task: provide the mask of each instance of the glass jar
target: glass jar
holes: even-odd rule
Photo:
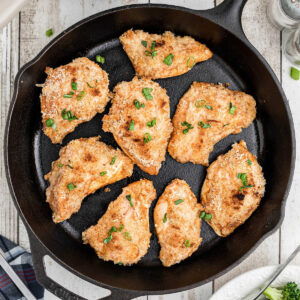
[[[299,25],[300,21],[300,0],[270,0],[268,5],[267,8],[267,16],[270,22],[281,31],[284,28],[288,28],[290,29],[295,28]]]
[[[300,24],[297,29],[291,30],[285,30],[285,34],[287,38],[283,43],[283,51],[285,55],[291,63],[296,65],[300,65]]]

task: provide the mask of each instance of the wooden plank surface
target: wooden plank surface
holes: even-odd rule
[[[3,146],[3,139],[7,114],[13,90],[13,80],[18,70],[19,62],[19,56],[18,52],[19,46],[19,16],[16,16],[7,26],[0,31],[0,66],[1,70],[0,85],[0,97],[1,101],[0,110],[0,133],[1,137],[0,144],[1,153],[0,158],[0,187],[1,191],[0,204],[0,233],[12,240],[18,243],[18,216],[10,195],[9,192],[5,175],[4,160],[4,156],[2,152]]]
[[[94,13],[117,6],[138,3],[147,3],[148,0],[133,1],[127,0],[40,0],[29,0],[28,5],[24,7],[20,15],[15,17],[0,33],[0,65],[1,69],[0,88],[1,101],[0,132],[3,137],[6,117],[8,108],[12,94],[13,79],[19,67],[31,59],[56,35],[74,23]],[[152,300],[185,299],[194,299],[207,300],[213,291],[221,287],[224,283],[243,272],[263,265],[276,264],[285,259],[300,242],[300,236],[298,232],[299,224],[300,207],[298,198],[300,186],[300,171],[296,170],[300,164],[299,157],[296,163],[295,177],[287,203],[285,219],[281,229],[267,239],[244,261],[238,266],[214,282],[190,291],[169,295],[147,297]],[[290,69],[290,64],[281,54],[281,37],[280,32],[271,26],[266,19],[265,11],[268,0],[248,0],[243,13],[242,21],[245,34],[251,42],[267,60],[282,83],[293,113],[297,138],[300,127],[300,102],[298,98],[300,89],[299,82],[292,80],[289,75]],[[28,238],[23,226],[19,220],[9,194],[5,176],[3,157],[1,152],[0,161],[0,187],[2,192],[0,199],[0,233],[17,242],[28,249]],[[85,282],[57,265],[54,261],[47,259],[45,263],[50,276],[77,293],[89,299],[96,299],[104,294],[102,289]],[[161,3],[184,6],[195,9],[207,9],[222,1],[206,0],[151,0],[151,3]],[[50,38],[45,37],[45,31],[49,28],[54,28],[54,35]],[[52,294],[46,293],[45,299],[56,299]],[[294,262],[300,265],[300,256]],[[283,39],[288,35],[284,32]],[[3,138],[0,146],[2,148]]]

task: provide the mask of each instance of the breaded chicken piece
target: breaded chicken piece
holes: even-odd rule
[[[232,233],[235,229],[246,221],[257,208],[264,194],[266,184],[261,167],[258,163],[256,157],[248,150],[245,141],[240,141],[242,142],[233,144],[232,149],[227,153],[218,157],[216,161],[211,164],[207,170],[207,175],[201,191],[201,203],[205,212],[201,215],[210,225],[218,235],[224,237]]]
[[[156,192],[151,181],[142,178],[142,180],[132,183],[125,187],[119,197],[114,201],[110,203],[106,212],[99,220],[96,226],[92,226],[82,233],[84,243],[89,244],[95,251],[98,257],[106,261],[112,260],[115,264],[130,265],[136,263],[146,254],[149,247],[151,234],[149,228],[149,208],[152,202],[156,197]]]
[[[216,85],[211,83],[194,82],[191,87],[180,100],[175,114],[173,118],[173,122],[174,130],[168,148],[169,153],[173,158],[182,163],[190,162],[207,166],[209,163],[209,155],[213,149],[215,144],[230,134],[237,134],[250,125],[256,116],[256,103],[252,96],[240,91],[232,91],[220,84]]]
[[[175,179],[168,185],[158,201],[154,210],[154,221],[156,230],[161,248],[160,254],[159,256],[163,265],[167,267],[176,264],[190,256],[197,250],[202,241],[200,237],[201,221],[199,217],[201,207],[189,186],[184,180]]]
[[[167,31],[162,35],[154,34],[150,34],[141,30],[136,30],[134,31],[130,29],[121,36],[120,39],[124,49],[132,63],[136,72],[140,76],[144,76],[154,79],[171,77],[180,75],[187,72],[197,63],[211,58],[212,52],[204,45],[187,36],[182,37],[176,36],[171,32]]]
[[[109,100],[109,90],[108,88],[109,82],[107,73],[100,68],[97,64],[84,57],[81,57],[74,60],[69,64],[58,67],[54,69],[47,67],[45,71],[47,74],[47,79],[43,85],[42,92],[40,96],[43,128],[44,132],[50,139],[54,143],[61,143],[64,137],[75,129],[75,127],[84,122],[91,120],[97,113],[102,113]]]
[[[170,109],[169,98],[165,90],[157,83],[145,78],[139,79],[136,76],[132,81],[119,83],[114,89],[114,95],[109,113],[103,117],[103,130],[112,133],[115,139],[124,152],[144,171],[152,175],[157,175],[162,163],[165,159],[166,148],[173,128],[170,118]]]
[[[52,169],[44,178],[50,182],[50,184],[46,191],[46,200],[49,204],[53,212],[53,221],[56,223],[61,222],[69,218],[80,209],[81,204],[84,198],[102,187],[128,177],[132,175],[133,169],[133,164],[131,160],[118,149],[115,149],[99,141],[99,137],[91,137],[74,140],[60,150],[60,157],[52,163]]]

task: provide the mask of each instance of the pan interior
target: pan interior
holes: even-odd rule
[[[182,164],[177,162],[167,154],[158,176],[151,176],[135,166],[132,177],[109,185],[111,192],[105,192],[103,188],[86,198],[83,202],[80,210],[68,220],[59,224],[67,234],[79,244],[81,244],[81,233],[90,226],[96,224],[98,220],[105,212],[109,203],[117,198],[123,187],[142,178],[146,178],[153,181],[158,196],[160,196],[168,183],[177,178],[186,180],[199,201],[201,187],[206,175],[206,167],[190,163]],[[96,115],[91,121],[78,126],[75,131],[67,136],[63,141],[62,145],[54,145],[42,131],[40,115],[37,111],[37,126],[35,130],[33,147],[35,167],[40,189],[41,199],[45,199],[45,190],[48,184],[42,177],[51,170],[51,163],[59,157],[59,150],[73,139],[84,137],[101,136],[102,141],[114,147],[118,147],[111,134],[102,130],[102,116],[108,113],[111,104],[107,105],[104,113]],[[229,83],[229,89],[248,91],[247,85],[233,69],[219,55],[215,54],[210,60],[198,64],[186,74],[176,77],[157,80],[160,85],[165,88],[170,99],[171,114],[172,118],[179,100],[189,88],[193,81],[219,83]],[[98,53],[105,57],[105,63],[101,66],[109,75],[111,91],[118,82],[129,81],[134,77],[135,73],[130,61],[123,49],[117,37],[93,46],[70,57],[66,63],[79,56],[85,56],[93,60]],[[228,151],[233,143],[242,139],[246,141],[249,150],[260,159],[262,154],[263,144],[263,138],[261,133],[259,119],[257,119],[247,128],[237,135],[231,135],[218,143],[210,156],[210,162],[214,161],[219,155]],[[150,248],[146,256],[137,264],[141,267],[159,266],[160,262],[158,258],[159,246],[153,225],[153,209],[158,199],[153,202],[150,211],[150,223],[152,235]],[[202,222],[201,236],[204,240],[198,250],[189,260],[193,260],[199,256],[215,247],[221,240],[206,223]],[[34,100],[39,102],[39,98]]]

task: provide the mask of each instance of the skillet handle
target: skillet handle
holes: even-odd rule
[[[38,282],[46,289],[61,299],[68,300],[87,300],[79,296],[70,291],[59,284],[47,276],[45,269],[44,263],[43,259],[45,255],[49,255],[47,250],[37,239],[30,230],[27,229],[28,234],[29,238],[34,268],[36,277]],[[111,292],[111,294],[100,299],[107,300],[115,300],[122,299],[126,300],[145,295],[139,293],[127,291],[123,291],[118,289],[109,289]]]
[[[224,27],[236,35],[241,39],[247,42],[249,42],[243,30],[241,20],[242,12],[247,0],[224,0],[223,2],[214,8],[203,11],[198,11],[198,15],[199,14],[215,22]]]

